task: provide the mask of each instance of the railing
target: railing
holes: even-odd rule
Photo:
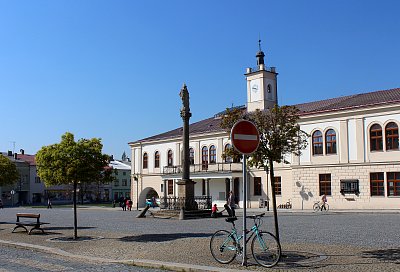
[[[190,165],[189,170],[190,168],[190,173],[209,172],[227,172],[238,171],[238,172],[242,171],[242,163],[219,163],[207,164],[203,163],[205,164],[196,164]],[[179,174],[183,172],[183,169],[181,165],[176,165],[178,166],[164,166],[163,169],[163,174]]]
[[[211,209],[212,201],[212,197],[210,196],[196,196],[192,199],[186,199],[183,197],[165,197],[160,199],[160,208],[162,209],[173,210],[179,210],[184,207],[191,207],[195,210],[202,210]]]
[[[276,73],[276,67],[268,67],[264,65],[260,65],[256,67],[248,68],[247,72],[249,73],[253,72],[262,71],[266,71]]]

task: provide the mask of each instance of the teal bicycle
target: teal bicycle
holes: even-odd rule
[[[251,233],[246,240],[246,245],[251,239],[251,253],[257,263],[264,267],[273,267],[279,262],[281,255],[281,247],[274,235],[269,232],[259,230],[260,225],[262,225],[262,217],[266,214],[264,213],[258,215],[246,216],[246,218],[254,219],[254,224],[249,233]],[[232,223],[232,228],[231,232],[224,230],[218,230],[213,235],[210,242],[210,250],[212,255],[216,261],[223,264],[227,264],[233,261],[237,255],[243,255],[243,248],[240,243],[243,236],[238,234],[234,222],[238,219],[235,217],[230,217],[225,219],[227,222]]]

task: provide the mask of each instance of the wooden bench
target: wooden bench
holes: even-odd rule
[[[30,235],[32,231],[36,229],[42,231],[43,234],[45,229],[41,228],[41,225],[48,224],[50,223],[40,222],[40,214],[22,213],[18,213],[16,214],[17,218],[16,225],[13,230],[12,232],[13,234],[15,230],[19,228],[23,228]],[[36,219],[36,222],[35,220],[31,221],[21,221],[20,218],[25,218]],[[27,227],[33,227],[28,231]]]

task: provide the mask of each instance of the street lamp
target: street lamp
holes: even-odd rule
[[[138,209],[139,198],[138,195],[138,180],[137,176],[134,176],[134,180],[136,181],[136,201],[137,199],[136,203],[137,211]]]

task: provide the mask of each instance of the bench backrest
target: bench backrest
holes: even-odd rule
[[[16,216],[19,217],[34,218],[40,218],[40,214],[36,214],[22,213],[17,213]]]
[[[16,214],[17,218],[17,222],[19,222],[19,219],[20,217],[25,218],[36,218],[38,223],[39,223],[40,214],[36,214],[22,213],[18,213]]]

